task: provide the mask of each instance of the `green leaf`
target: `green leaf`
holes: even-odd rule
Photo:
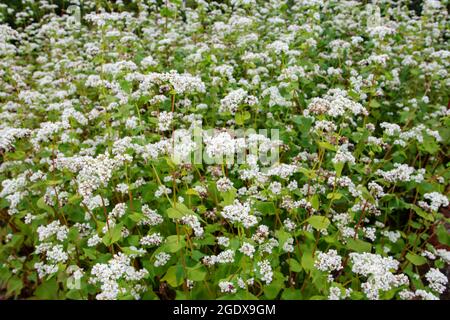
[[[435,138],[432,137],[426,134],[424,134],[423,137],[423,143],[420,143],[419,146],[420,149],[427,152],[431,154],[433,154],[437,153],[440,149],[439,145],[436,142]]]
[[[282,300],[302,300],[302,294],[300,289],[289,288],[285,288],[287,289],[284,289],[282,294],[281,297]]]
[[[13,160],[23,160],[25,158],[26,154],[25,152],[20,150],[16,150],[14,153],[10,153],[8,154],[8,158],[9,158]]]
[[[139,254],[139,252],[136,248],[130,247],[121,247],[121,251],[128,255]]]
[[[48,180],[47,179],[46,184],[50,186],[55,186],[60,184],[64,181],[62,180]]]
[[[336,147],[329,143],[330,142],[323,141],[319,141],[317,142],[318,144],[321,148],[333,151],[336,151]]]
[[[326,273],[316,269],[315,269],[311,271],[312,282],[317,289],[321,292],[325,290],[328,286],[328,276]]]
[[[371,203],[375,203],[375,200],[372,195],[367,189],[367,188],[361,186],[357,188],[360,192],[361,191],[363,198]]]
[[[406,255],[406,259],[412,263],[413,264],[417,266],[419,266],[425,264],[427,261],[425,257],[409,252]]]
[[[180,219],[182,218],[184,214],[179,210],[175,208],[168,208],[166,211],[168,217],[174,219]]]
[[[309,300],[326,300],[326,297],[323,296],[315,295],[316,296],[312,296]]]
[[[122,235],[122,230],[123,224],[121,223],[116,225],[111,229],[106,232],[102,239],[103,243],[107,246],[109,246],[115,243],[121,239]]]
[[[358,239],[348,239],[347,242],[347,248],[354,251],[359,252],[371,252],[372,246],[371,244],[362,240]]]
[[[71,204],[78,204],[82,199],[82,197],[80,195],[76,194],[72,196],[68,199],[68,203]]]
[[[6,295],[10,296],[10,295],[14,294],[14,296],[15,296],[19,295],[23,287],[23,285],[22,281],[19,277],[15,276],[14,276],[10,278],[7,284],[7,290]]]
[[[314,215],[307,219],[308,222],[314,229],[319,230],[327,229],[330,223],[330,221],[327,217],[323,216]]]
[[[437,228],[437,232],[436,232],[439,242],[445,245],[450,246],[450,236],[443,224],[440,224]]]
[[[186,244],[185,240],[185,236],[171,235],[173,236],[167,236],[165,244],[164,242],[163,248],[167,251],[171,253],[174,253],[180,250],[185,247]]]
[[[242,125],[246,122],[245,121],[244,117],[242,113],[239,112],[235,114],[235,121],[237,125]]]
[[[164,157],[164,159],[165,159],[168,166],[173,170],[177,170],[177,164],[173,161],[172,160],[172,159],[168,157]]]
[[[371,100],[370,105],[371,108],[378,108],[380,107],[380,103],[379,102],[375,100]]]
[[[338,178],[342,176],[341,175],[343,168],[345,164],[344,162],[337,162],[339,163],[335,163],[333,164],[336,174],[336,175]]]
[[[37,288],[34,295],[40,299],[47,300],[54,300],[58,299],[58,285],[55,277],[52,278],[44,282]]]
[[[256,296],[251,293],[247,291],[240,290],[233,296],[238,300],[258,300],[258,298]]]
[[[220,196],[221,195],[223,199],[223,203],[221,203],[225,206],[233,204],[236,197],[236,190],[235,188],[231,188],[225,192],[220,192]]]
[[[203,281],[205,278],[207,273],[205,267],[204,267],[200,264],[198,264],[198,266],[194,268],[187,268],[187,278],[193,281]]]
[[[292,118],[294,123],[297,124],[297,127],[299,131],[303,134],[305,134],[309,133],[313,120],[310,118],[302,116],[297,115]]]
[[[81,294],[80,290],[72,289],[68,291],[65,296],[67,298],[65,299],[76,300],[83,300],[83,296]]]
[[[429,221],[434,221],[434,218],[432,214],[428,213],[421,208],[413,204],[411,204],[411,208],[421,217]]]
[[[314,269],[314,260],[312,256],[312,252],[307,251],[303,253],[301,260],[301,265],[303,268],[304,269],[310,271]]]
[[[291,237],[291,234],[281,229],[275,232],[277,238],[281,246],[287,241],[287,239]]]
[[[96,250],[92,248],[83,248],[83,253],[84,251],[85,256],[92,260],[95,260],[97,257],[97,250]]]
[[[273,202],[269,202],[257,201],[255,204],[255,209],[259,212],[264,215],[274,215],[276,212],[276,208],[274,203]]]
[[[349,96],[355,100],[359,100],[360,99],[360,95],[356,92],[353,90],[349,90],[348,93]]]
[[[311,203],[312,207],[316,210],[320,210],[319,209],[320,204],[319,197],[316,193],[311,199]]]
[[[194,189],[191,188],[186,191],[186,195],[192,195],[199,196],[199,193]]]
[[[159,300],[159,298],[153,291],[149,290],[145,292],[142,296],[142,300]]]
[[[174,207],[168,208],[166,211],[168,217],[174,219],[180,219],[185,215],[191,214],[195,214],[194,212],[181,203],[177,203],[173,205],[175,206]]]
[[[284,281],[280,279],[274,279],[270,284],[265,286],[264,289],[264,293],[266,298],[270,300],[272,300],[276,298],[278,294],[284,286]]]
[[[288,261],[290,268],[293,272],[301,272],[302,268],[300,264],[297,260],[290,258],[292,259],[288,259]]]
[[[37,207],[50,213],[53,213],[52,209],[53,208],[49,206],[45,203],[44,198],[45,197],[42,197],[38,199],[37,204],[36,202]]]
[[[166,17],[171,17],[173,16],[173,12],[167,7],[165,6],[161,8],[160,11],[161,16]]]
[[[137,223],[138,222],[144,219],[145,217],[142,213],[138,212],[133,212],[127,216],[133,221]]]
[[[337,200],[341,199],[342,195],[341,193],[335,192],[334,193],[330,193],[327,195],[327,199]]]
[[[315,171],[307,169],[308,168],[306,168],[301,167],[297,170],[307,176],[308,178],[313,179],[316,177]]]
[[[180,265],[175,265],[177,266],[173,266],[169,267],[169,268],[164,276],[161,280],[161,281],[165,281],[170,285],[175,288],[182,284],[184,281],[184,274],[183,267]]]

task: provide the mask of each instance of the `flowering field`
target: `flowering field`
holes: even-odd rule
[[[407,1],[242,0],[219,1],[187,0],[80,1],[23,1],[15,0],[0,6],[0,299],[293,299],[368,300],[383,299],[424,300],[447,299],[450,258],[449,161],[448,153],[449,129],[450,68],[448,1],[427,0],[413,8]]]

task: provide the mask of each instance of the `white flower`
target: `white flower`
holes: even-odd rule
[[[236,293],[237,290],[233,283],[228,281],[220,281],[219,284],[220,289],[222,293]]]
[[[226,250],[218,254],[217,257],[217,262],[220,263],[233,263],[234,261],[234,254],[235,254],[233,250]]]
[[[181,219],[181,221],[182,223],[190,226],[194,231],[195,236],[198,237],[202,237],[204,233],[204,229],[202,228],[199,220],[197,216],[195,215],[184,215]]]
[[[142,67],[147,68],[151,66],[156,66],[158,63],[154,60],[152,56],[148,56],[141,60],[141,63]]]
[[[349,297],[352,291],[352,289],[351,288],[343,290],[342,289],[338,287],[332,286],[330,289],[329,293],[328,300],[343,300]]]
[[[415,291],[415,296],[422,298],[422,300],[439,300],[439,298],[431,293],[428,292],[424,290],[419,289]]]
[[[127,207],[126,203],[118,203],[114,208],[109,215],[111,217],[117,218],[121,218],[125,214]]]
[[[64,250],[62,245],[56,245],[47,250],[46,254],[47,258],[51,263],[55,263],[66,262],[68,258],[68,255]]]
[[[203,263],[208,266],[211,266],[217,263],[225,264],[226,263],[233,263],[234,261],[234,257],[235,253],[233,250],[229,249],[229,250],[222,251],[219,255],[204,256],[202,260]]]
[[[129,190],[129,186],[125,183],[121,183],[116,186],[116,191],[122,194],[127,194]]]
[[[401,236],[401,233],[398,231],[381,231],[382,235],[386,236],[390,241],[394,243],[398,241],[398,240]]]
[[[376,237],[376,229],[372,227],[363,227],[362,230],[365,238],[370,239],[372,242],[375,241]]]
[[[239,251],[245,255],[249,256],[251,259],[253,256],[255,251],[255,247],[249,243],[246,242],[245,241],[239,250]]]
[[[148,205],[144,204],[141,209],[144,216],[144,218],[138,222],[138,225],[146,225],[155,226],[162,223],[163,221],[163,217],[157,213],[157,211],[149,208]]]
[[[389,136],[393,136],[399,134],[401,131],[401,129],[399,125],[392,123],[382,122],[380,125],[381,128],[385,129],[384,133]]]
[[[388,291],[393,288],[409,283],[408,279],[404,274],[394,275],[390,270],[398,270],[399,262],[390,257],[382,257],[381,255],[369,253],[354,253],[350,253],[350,259],[352,263],[352,271],[356,274],[361,275],[367,278],[367,281],[361,285],[363,291],[370,300],[378,300],[380,291]]]
[[[229,190],[229,189],[233,187],[233,184],[231,180],[226,177],[221,177],[216,183],[217,188],[219,192],[225,192]]]
[[[154,266],[157,267],[163,266],[170,260],[171,256],[171,255],[164,252],[159,252],[155,257],[156,261],[155,259]]]
[[[291,237],[287,239],[283,245],[283,251],[288,252],[293,252],[294,250],[294,245],[293,247],[294,239]]]
[[[93,236],[89,238],[87,243],[89,247],[94,247],[98,244],[102,242],[102,239],[97,235],[99,234],[94,234]]]
[[[307,108],[304,112],[305,115],[309,115],[310,113],[318,115],[322,114],[326,114],[334,118],[342,116],[347,113],[351,114],[355,116],[362,115],[368,115],[368,111],[360,104],[349,99],[345,90],[337,89],[330,89],[327,93],[323,98],[313,98]],[[342,70],[338,69],[330,68],[329,67],[328,72],[332,74],[340,74]]]
[[[247,228],[251,227],[257,223],[256,217],[250,214],[250,207],[249,203],[242,204],[236,199],[233,204],[224,207],[221,213],[223,217],[233,223],[241,223]]]
[[[216,134],[212,137],[205,135],[206,151],[207,155],[211,158],[221,158],[225,156],[233,156],[235,152],[236,142],[231,136],[228,132],[221,132]]]
[[[2,149],[6,151],[8,151],[12,150],[14,142],[18,139],[19,139],[30,136],[32,131],[28,129],[22,128],[15,128],[8,127],[0,129],[0,150]]]
[[[271,86],[263,91],[262,94],[263,97],[269,96],[269,107],[279,106],[284,107],[290,107],[292,106],[292,102],[285,99],[281,94],[279,90],[276,86]]]
[[[425,277],[429,283],[429,287],[434,291],[441,294],[445,291],[447,283],[448,283],[448,278],[436,268],[431,268],[425,275]]]
[[[222,237],[217,237],[217,243],[222,246],[227,247],[230,245],[230,239],[227,237],[220,236]]]
[[[283,52],[287,52],[289,49],[289,45],[283,41],[277,40],[271,43],[272,44],[267,45],[267,49],[272,51],[276,53],[277,54],[279,54]]]
[[[116,300],[121,293],[126,293],[127,291],[126,286],[122,287],[122,279],[127,284],[141,280],[148,275],[147,269],[136,270],[131,264],[131,258],[122,253],[118,253],[106,263],[98,263],[94,265],[91,271],[92,276],[89,280],[90,283],[95,284],[99,282],[101,285],[101,293],[97,294],[96,299],[101,300]]]
[[[430,205],[431,210],[436,211],[442,206],[442,207],[446,207],[449,205],[449,201],[447,197],[447,196],[437,192],[430,192],[432,193],[428,193],[424,194],[424,198],[428,200],[430,200],[431,204]]]
[[[403,300],[412,300],[417,297],[417,298],[421,298],[423,300],[439,300],[439,298],[432,294],[424,290],[419,289],[414,292],[413,292],[409,290],[405,289],[400,292],[399,293],[399,297]]]
[[[323,271],[329,272],[342,269],[342,257],[338,255],[337,251],[333,249],[331,249],[326,253],[319,251],[317,253],[317,257],[314,265],[318,270]]]
[[[438,254],[441,258],[443,260],[447,263],[450,263],[450,251],[449,251],[445,249],[438,249],[436,250],[436,254]]]
[[[163,111],[159,113],[158,120],[158,129],[161,131],[167,131],[171,129],[171,125],[173,120],[173,114],[174,113],[170,112]]]
[[[46,226],[42,225],[37,228],[37,230],[39,237],[39,241],[43,241],[46,240],[51,237],[51,236],[56,235],[57,240],[62,241],[66,239],[69,230],[66,226],[62,226],[58,220],[55,220],[48,225]]]
[[[148,246],[158,246],[162,243],[163,239],[163,238],[160,233],[155,233],[142,237],[139,242],[141,245]]]
[[[155,190],[155,197],[159,198],[160,197],[164,194],[166,194],[167,195],[172,193],[172,190],[169,188],[163,185],[160,185],[157,190],[156,192]]]
[[[284,228],[289,232],[293,232],[295,230],[296,226],[296,225],[291,219],[287,218],[283,221]]]
[[[235,113],[238,109],[239,105],[241,105],[244,101],[244,100],[247,96],[247,92],[244,90],[240,88],[241,89],[233,90],[226,95],[222,100],[221,98],[219,112],[230,112],[231,114],[235,114]]]
[[[392,183],[395,182],[402,181],[406,182],[411,181],[419,182],[420,183],[423,179],[423,175],[422,170],[416,170],[412,167],[407,166],[409,165],[394,163],[394,169],[388,171],[376,170],[376,174],[381,176],[387,181]]]
[[[270,264],[269,260],[265,259],[257,263],[257,264],[260,269],[259,268],[259,272],[261,275],[261,280],[265,282],[266,284],[270,284],[272,281],[273,277],[273,273],[272,268]]]
[[[332,160],[332,162],[336,164],[339,163],[344,163],[348,162],[350,164],[355,164],[355,159],[353,155],[348,150],[348,145],[346,144],[344,144],[340,146],[335,156]]]
[[[179,74],[177,71],[173,70],[167,73],[157,73],[153,72],[146,75],[142,78],[140,85],[141,90],[146,90],[152,86],[152,85],[156,85],[160,86],[168,83],[172,86],[176,94],[180,94],[196,92],[205,92],[205,86],[201,79],[186,73],[184,74]]]
[[[276,180],[275,182],[273,182],[269,185],[269,189],[272,193],[276,195],[281,193],[282,187],[281,183],[277,182]]]

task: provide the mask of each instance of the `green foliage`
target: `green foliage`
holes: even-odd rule
[[[67,0],[54,0],[47,6],[38,1],[13,0],[0,7],[0,76],[0,299],[218,299],[223,300],[438,299],[447,284],[443,269],[448,268],[449,222],[448,182],[450,177],[448,147],[450,140],[448,14],[443,1],[426,3],[418,14],[408,10],[411,1],[365,3],[330,0],[324,4],[290,1],[83,1],[80,9]],[[187,156],[181,162],[177,152]]]

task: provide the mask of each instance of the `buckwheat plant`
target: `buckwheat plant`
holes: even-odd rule
[[[450,254],[449,164],[448,143],[450,136],[450,25],[448,0],[401,1],[287,0],[182,0],[78,1],[13,0],[0,5],[0,299],[301,299],[360,300],[393,299],[435,300],[449,298],[448,282]]]

